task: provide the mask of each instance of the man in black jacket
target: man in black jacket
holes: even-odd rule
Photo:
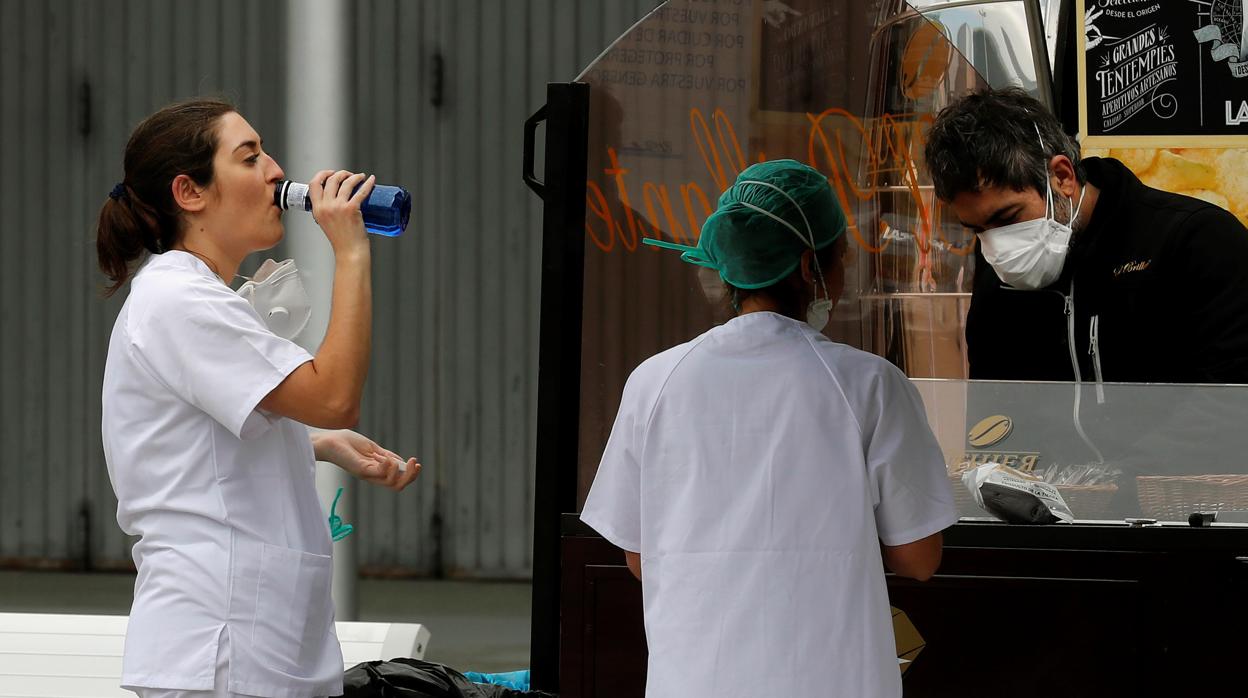
[[[1203,201],[1147,187],[1117,159],[1081,158],[1078,145],[1041,103],[1015,88],[971,94],[942,111],[930,129],[925,154],[938,196],[962,223],[978,234],[974,285],[966,332],[971,379],[1137,382],[1248,383],[1248,231],[1233,214]]]

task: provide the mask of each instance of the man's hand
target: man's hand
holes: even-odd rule
[[[399,492],[416,479],[422,467],[415,457],[405,461],[395,453],[381,447],[370,439],[353,431],[345,430],[311,432],[311,438],[317,460],[332,463],[358,478]]]

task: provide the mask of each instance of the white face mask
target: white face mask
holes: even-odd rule
[[[826,327],[830,318],[830,314],[834,304],[831,300],[825,298],[814,300],[809,304],[806,315],[806,323],[818,332],[822,332]]]
[[[978,235],[982,253],[1004,283],[1019,289],[1035,290],[1047,287],[1059,278],[1068,252],[1073,223],[1079,213],[1086,189],[1082,187],[1077,205],[1071,200],[1072,212],[1068,224],[1055,221],[1055,208],[1049,177],[1046,171],[1046,213],[1044,217],[996,228]]]
[[[816,255],[812,255],[816,280],[816,292],[822,291],[823,297],[814,300],[808,305],[805,322],[817,332],[822,332],[828,323],[834,303],[825,285]],[[757,184],[773,189],[787,198],[802,217],[807,229],[807,235],[804,235],[792,225],[773,213],[744,201],[738,203],[774,220],[789,229],[815,252],[813,231],[800,206],[789,194],[779,187],[771,183],[757,180],[741,180],[738,184]]]
[[[291,340],[304,329],[310,319],[311,305],[296,268],[293,260],[289,259],[279,263],[268,258],[252,277],[238,289],[237,293],[250,302],[267,326],[275,335]]]

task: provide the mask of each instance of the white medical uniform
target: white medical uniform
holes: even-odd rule
[[[331,547],[327,521],[314,488],[315,460],[305,425],[257,410],[257,403],[311,355],[298,346],[271,333],[246,300],[234,293],[197,257],[177,250],[152,257],[136,274],[111,336],[103,386],[103,441],[110,478],[118,498],[118,522],[125,533],[142,537],[132,550],[138,571],[123,660],[122,685],[142,694],[144,688],[298,698],[341,694],[343,661],[333,625]],[[219,644],[227,687],[217,685]]]
[[[892,698],[902,694],[880,546],[915,542],[957,521],[942,454],[928,426],[920,397],[903,374],[884,359],[828,340],[805,324],[774,313],[746,313],[688,342],[650,358],[632,373],[581,519],[615,545],[641,554],[645,624],[649,648],[647,698],[672,696]]]

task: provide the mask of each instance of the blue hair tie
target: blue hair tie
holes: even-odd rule
[[[126,191],[124,181],[115,185],[108,195],[114,200],[119,200],[126,196]]]

